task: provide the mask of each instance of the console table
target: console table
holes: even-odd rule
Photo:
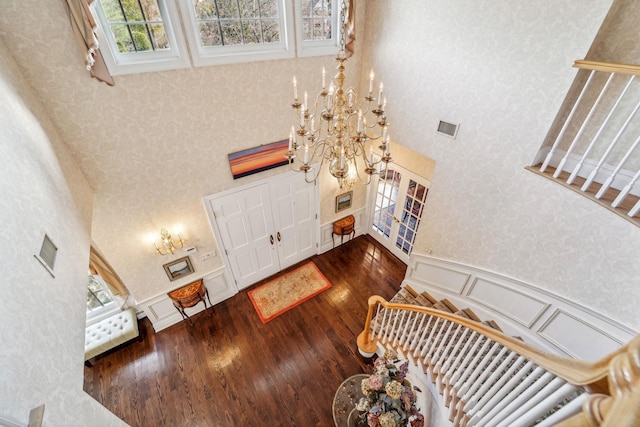
[[[205,307],[205,312],[207,309],[207,305],[205,299],[209,301],[209,306],[212,306],[209,298],[208,291],[204,285],[203,278],[199,280],[191,283],[167,293],[168,297],[172,300],[173,304],[182,316],[183,320],[187,318],[193,327],[193,322],[189,316],[185,311],[185,308],[192,307],[202,301]]]
[[[351,240],[351,237],[355,237],[355,218],[352,214],[346,217],[336,221],[333,224],[332,239],[333,245],[335,248],[334,236],[337,235],[341,236],[341,244],[342,246],[344,236],[349,235]]]

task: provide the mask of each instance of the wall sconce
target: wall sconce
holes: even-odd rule
[[[185,241],[177,233],[177,239],[173,238],[165,228],[161,228],[161,242],[159,246],[154,241],[154,245],[157,253],[161,255],[173,254],[177,249],[182,249],[184,245]]]

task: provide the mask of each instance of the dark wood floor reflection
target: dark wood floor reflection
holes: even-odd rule
[[[195,327],[184,321],[155,334],[147,318],[140,323],[144,339],[98,359],[92,368],[85,368],[84,390],[130,425],[143,427],[178,426],[333,426],[331,406],[336,388],[346,377],[363,372],[368,361],[358,355],[355,338],[362,330],[366,314],[368,295],[377,294],[389,299],[398,291],[407,267],[368,236],[361,236],[327,253],[311,258],[332,284],[332,288],[265,324],[261,323],[247,295],[246,289],[229,299],[194,317]]]

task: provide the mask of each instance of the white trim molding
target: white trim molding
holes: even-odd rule
[[[136,304],[137,308],[143,311],[146,316],[151,322],[155,332],[159,331],[180,322],[184,319],[176,309],[166,293],[162,293]],[[219,268],[206,274],[202,277],[191,280],[196,281],[203,277],[205,287],[207,288],[211,302],[214,305],[227,299],[238,293],[237,289],[233,283],[224,267]],[[190,316],[200,312],[205,308],[203,304],[198,304],[195,306],[184,311]]]
[[[446,298],[460,309],[471,308],[482,321],[494,320],[506,335],[521,337],[528,344],[554,354],[590,361],[595,361],[615,350],[635,337],[638,332],[574,302],[532,285],[490,271],[444,259],[413,253],[403,283],[420,292],[426,291],[438,300]]]

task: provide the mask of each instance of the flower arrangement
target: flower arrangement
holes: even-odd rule
[[[360,412],[359,418],[361,423],[366,423],[370,427],[424,427],[424,417],[418,410],[416,406],[416,391],[421,392],[417,387],[413,387],[406,378],[408,370],[408,360],[398,366],[398,354],[392,350],[386,350],[382,357],[377,358],[374,363],[372,374],[361,382],[361,388],[364,396],[359,401],[355,408]]]

